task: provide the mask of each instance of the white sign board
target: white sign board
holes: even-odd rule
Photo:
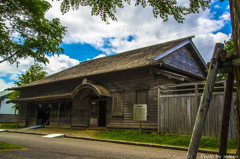
[[[147,104],[134,104],[133,107],[133,120],[138,121],[147,121]]]

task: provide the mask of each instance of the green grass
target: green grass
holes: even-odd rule
[[[110,139],[117,140],[131,141],[136,142],[147,143],[151,143],[163,145],[170,145],[175,146],[188,147],[190,142],[191,136],[183,136],[167,134],[148,133],[144,133],[140,134],[139,131],[135,130],[108,130],[110,131],[101,132],[95,135],[96,138]],[[209,137],[202,137],[199,147],[200,148],[208,149],[212,149],[215,150],[219,148],[220,139],[219,138]],[[228,143],[228,149],[236,149],[236,140],[229,140]]]
[[[6,129],[13,128],[17,128],[17,123],[0,123],[0,129]]]
[[[10,144],[5,142],[0,142],[0,150],[14,149],[20,149],[25,148],[23,146]]]

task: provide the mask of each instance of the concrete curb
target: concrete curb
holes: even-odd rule
[[[162,145],[155,144],[143,143],[133,142],[127,141],[115,140],[101,139],[93,138],[83,137],[79,137],[68,135],[64,135],[65,138],[81,139],[86,140],[96,141],[105,142],[116,143],[120,144],[124,144],[140,146],[152,147],[156,148],[160,148],[176,150],[184,151],[188,151],[188,148],[172,146]],[[44,133],[27,132],[21,131],[7,130],[3,132],[18,133],[26,134],[39,135],[49,135]],[[218,152],[216,151],[211,150],[207,150],[199,149],[198,151],[199,153],[214,154],[218,154]],[[227,153],[227,155],[236,155],[233,153]]]
[[[38,135],[47,135],[49,134],[41,133],[30,132],[18,131],[11,130],[7,130],[4,132],[17,133],[27,134]]]

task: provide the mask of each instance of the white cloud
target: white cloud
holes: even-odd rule
[[[219,5],[215,5],[214,8],[220,8],[220,6]]]
[[[220,16],[220,20],[221,19],[225,21],[230,21],[231,20],[230,13],[226,11],[227,12],[225,12]]]
[[[14,84],[13,82],[6,83],[3,79],[0,79],[0,91],[3,91],[4,89],[12,87]]]
[[[229,17],[226,12],[219,20],[212,19],[214,13],[210,13],[210,10],[202,11],[198,14],[192,14],[185,17],[186,19],[182,25],[178,23],[170,16],[168,22],[163,22],[159,17],[158,19],[154,18],[151,7],[142,8],[141,6],[134,7],[135,4],[127,5],[122,9],[117,9],[117,15],[118,21],[116,22],[110,21],[109,25],[101,21],[100,17],[91,16],[91,9],[88,7],[82,7],[76,11],[72,11],[72,10],[64,15],[61,14],[60,9],[60,2],[55,1],[51,2],[53,6],[47,14],[48,18],[59,17],[62,24],[68,27],[68,31],[64,39],[64,43],[87,43],[103,51],[108,55],[114,52],[122,52],[142,47],[189,36],[195,35],[194,41],[199,49],[205,60],[209,61],[210,59],[204,57],[210,57],[212,54],[216,39],[223,42],[222,36],[218,36],[218,34],[212,34],[222,28],[225,24],[225,22]],[[109,48],[103,47],[107,38],[112,47]],[[177,0],[182,5],[187,6],[189,2],[184,0]],[[126,40],[129,35],[136,37],[130,42]],[[224,38],[230,36],[225,34]]]
[[[31,58],[27,58],[25,59],[21,59],[20,58],[19,63],[18,67],[16,63],[12,64],[7,63],[9,62],[4,62],[0,64],[0,77],[10,75],[8,74],[13,75],[19,75],[26,71],[30,66],[34,64],[34,60]]]
[[[34,64],[34,60],[31,58],[27,58],[25,59],[21,59],[20,58],[18,68],[16,64],[12,64],[12,65],[7,62],[4,62],[0,64],[0,78],[3,77],[6,79],[8,78],[8,80],[6,80],[0,79],[0,90],[8,88],[14,85],[14,81],[17,81],[19,76],[27,70],[28,70],[30,66]],[[50,75],[54,73],[58,72],[73,66],[79,64],[79,61],[75,59],[73,59],[66,55],[61,55],[57,56],[54,56],[48,57],[49,60],[49,64],[45,65],[43,65],[43,70],[44,70]]]
[[[18,80],[19,75],[17,74],[13,74],[11,75],[10,75],[9,79],[12,80]]]
[[[75,59],[71,59],[69,56],[65,55],[59,55],[59,58],[58,56],[54,56],[48,57],[49,61],[49,65],[48,63],[45,67],[45,65],[43,65],[43,69],[48,73],[48,75],[54,74],[55,73],[66,69],[75,65],[79,64],[79,61]]]
[[[105,57],[107,56],[104,54],[99,54],[99,55],[93,58],[94,59]]]

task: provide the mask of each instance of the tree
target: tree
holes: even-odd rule
[[[152,7],[153,9],[153,15],[157,18],[159,17],[163,19],[163,21],[167,21],[168,20],[168,16],[170,15],[174,17],[176,21],[182,23],[184,19],[184,15],[186,15],[192,13],[199,13],[199,9],[201,8],[204,10],[210,7],[209,5],[211,1],[212,0],[190,0],[190,4],[189,8],[181,6],[177,4],[177,0],[135,0],[135,6],[142,5],[144,8],[148,5]],[[109,18],[114,21],[118,21],[115,15],[117,7],[118,8],[123,8],[124,6],[123,2],[125,2],[130,5],[133,0],[79,0],[62,0],[61,6],[61,10],[63,14],[67,12],[72,8],[73,10],[77,10],[81,6],[90,6],[92,9],[91,14],[96,16],[99,15],[103,21],[108,22],[108,18]]]
[[[63,36],[66,31],[66,27],[62,26],[59,19],[57,18],[52,19],[51,21],[45,18],[45,14],[50,7],[51,7],[50,3],[43,0],[1,0],[0,3],[0,53],[0,63],[7,61],[11,63],[17,62],[21,58],[33,57],[35,61],[44,63],[45,64],[49,62],[45,55],[52,55],[59,54],[63,53],[63,49],[60,47],[60,43],[62,43]]]
[[[198,13],[201,8],[204,10],[209,7],[211,0],[189,0],[189,7],[182,7],[178,5],[176,0],[135,0],[135,5],[142,5],[144,8],[147,4],[153,8],[153,13],[156,18],[159,17],[166,21],[168,20],[168,16],[171,15],[175,18],[176,21],[182,23],[185,15],[193,13]],[[68,12],[70,8],[75,9],[79,9],[80,6],[90,6],[92,9],[92,15],[100,15],[102,20],[108,22],[108,18],[116,21],[117,19],[114,14],[116,13],[116,8],[124,8],[123,2],[127,2],[129,5],[133,0],[97,0],[99,1],[91,0],[63,0],[61,5],[61,9],[62,13]],[[240,60],[240,11],[240,0],[229,0],[231,14],[232,32],[233,41],[235,53]],[[240,67],[235,65],[234,71],[236,82],[236,86],[237,94],[235,110],[236,128],[237,152],[237,157],[240,158]],[[221,0],[219,1],[225,1]]]
[[[238,59],[240,58],[240,36],[239,38],[240,32],[240,10],[240,1],[238,0],[229,0],[230,6],[231,17],[232,29],[233,45],[235,53]],[[240,158],[240,67],[238,66],[236,66],[234,70],[234,74],[236,82],[236,89],[237,93],[235,109],[235,115],[236,133],[237,151],[237,157]]]
[[[46,77],[47,76],[47,72],[45,71],[43,71],[43,67],[41,66],[37,63],[33,64],[35,65],[30,66],[30,68],[24,73],[19,77],[19,81],[17,81],[15,82],[16,86],[21,86],[31,82],[39,80]],[[20,92],[18,91],[14,91],[10,93],[9,99],[14,99],[20,96]],[[15,105],[17,107],[18,105],[19,104]]]

